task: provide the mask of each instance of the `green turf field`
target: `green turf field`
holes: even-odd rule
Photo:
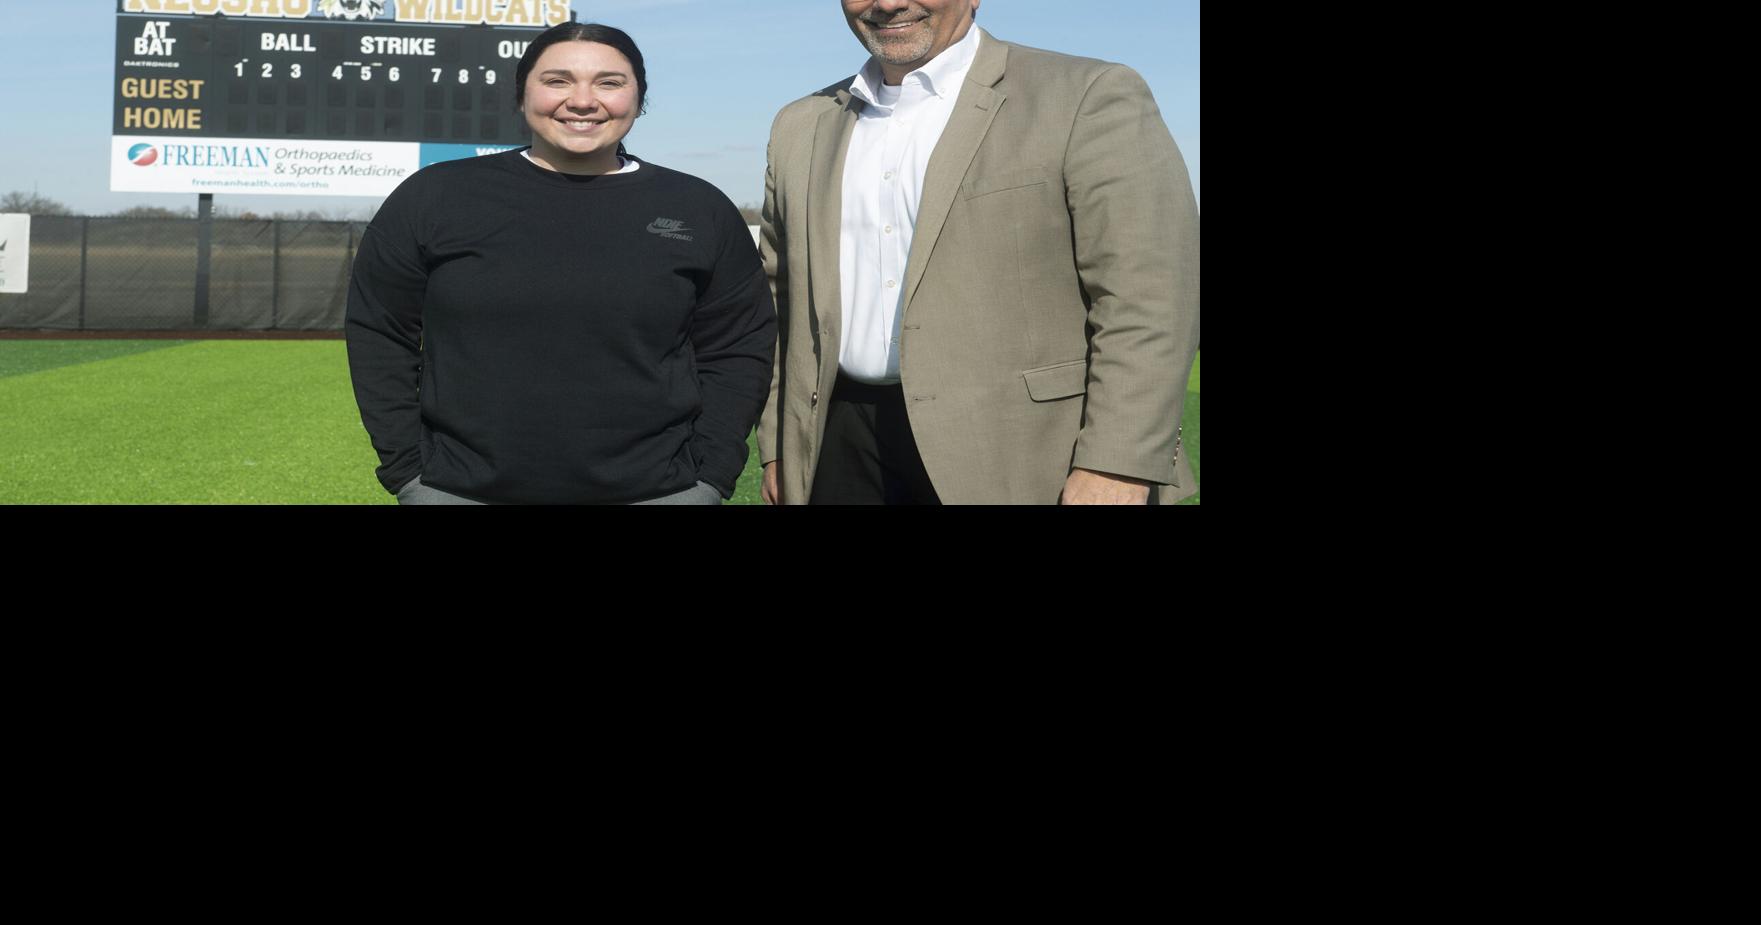
[[[0,503],[160,503],[395,504],[372,475],[378,461],[355,408],[342,341],[0,340]],[[1199,466],[1199,366],[1195,360],[1185,407],[1184,444],[1196,472]],[[758,468],[754,452],[731,503],[758,504]]]

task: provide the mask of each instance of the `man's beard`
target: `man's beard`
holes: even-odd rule
[[[858,31],[864,45],[873,55],[893,64],[904,64],[916,61],[924,57],[933,45],[935,37],[933,31],[927,28],[920,30],[920,34],[907,38],[886,39],[870,31],[876,24],[860,19],[863,28]],[[906,16],[914,15],[907,12]]]

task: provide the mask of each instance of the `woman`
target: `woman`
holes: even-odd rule
[[[432,165],[410,176],[387,199],[363,237],[354,266],[346,323],[350,368],[364,424],[381,459],[377,477],[403,503],[718,503],[731,493],[747,457],[746,439],[769,393],[776,321],[768,284],[744,220],[724,195],[704,181],[626,156],[621,143],[643,109],[647,84],[641,54],[625,32],[598,24],[570,23],[551,28],[531,43],[516,69],[516,102],[533,133],[530,148]]]

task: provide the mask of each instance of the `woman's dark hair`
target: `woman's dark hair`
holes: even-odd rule
[[[617,28],[595,23],[569,22],[552,27],[531,41],[517,65],[514,90],[516,107],[523,105],[525,83],[539,57],[549,47],[562,41],[580,41],[604,44],[617,50],[630,62],[638,90],[638,114],[645,113],[647,83],[642,55],[628,34]]]

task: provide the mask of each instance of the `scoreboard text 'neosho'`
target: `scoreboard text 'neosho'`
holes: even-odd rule
[[[397,0],[394,15],[384,22],[474,25],[549,26],[569,22],[569,0]],[[121,12],[209,15],[304,19],[326,4],[312,0],[124,0]]]

